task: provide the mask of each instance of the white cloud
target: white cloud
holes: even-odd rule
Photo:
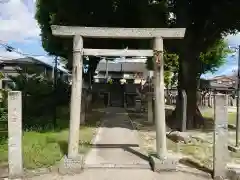
[[[232,46],[236,46],[240,45],[240,33],[239,33],[235,35],[230,35],[226,37],[226,39],[229,45]]]
[[[11,42],[18,42],[25,43],[33,41],[39,41],[40,30],[34,17],[35,11],[35,6],[36,0],[7,0],[3,2],[5,3],[0,3],[0,43],[7,44]],[[4,48],[0,46],[0,59],[13,59],[27,57],[15,52],[7,52]],[[40,60],[52,66],[53,58],[48,56],[37,56],[33,57]],[[31,54],[31,52],[22,52],[21,49],[15,49],[19,52],[24,53]],[[40,50],[42,48],[39,46]]]
[[[31,10],[34,9],[35,4],[33,2],[31,3],[26,3],[26,1],[16,0],[9,0],[9,2],[0,4],[0,25],[1,23],[0,30],[0,40],[7,42],[10,41],[21,41],[27,39],[35,38],[39,38],[40,30],[35,19],[34,18],[34,11]]]

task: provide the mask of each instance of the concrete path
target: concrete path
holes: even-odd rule
[[[68,175],[62,176],[56,173],[47,174],[32,178],[28,180],[96,180],[133,180],[131,179],[140,180],[169,180],[173,179],[184,180],[211,180],[210,176],[205,173],[199,171],[194,169],[188,168],[184,166],[178,167],[179,171],[175,172],[166,172],[156,173],[151,170],[148,162],[145,156],[141,154],[141,150],[139,146],[139,140],[137,135],[126,112],[123,108],[115,108],[107,108],[105,117],[104,117],[102,126],[101,126],[94,142],[94,147],[89,153],[86,158],[85,167],[84,171],[80,174],[72,175]]]
[[[110,167],[133,168],[146,168],[150,169],[150,167],[147,156],[144,156],[139,146],[139,140],[136,132],[133,128],[132,124],[125,110],[126,109],[114,107],[106,108],[106,114],[103,120],[103,122],[99,130],[97,135],[92,149],[89,153],[86,158],[85,165],[86,168],[97,167],[106,167],[110,168]]]

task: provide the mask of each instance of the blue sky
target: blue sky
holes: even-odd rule
[[[17,49],[18,51],[26,54],[37,55],[32,57],[37,58],[49,64],[52,64],[54,58],[47,56],[46,52],[43,49],[41,45],[41,40],[39,34],[40,34],[40,30],[36,21],[34,18],[35,8],[35,0],[7,0],[0,4],[0,43],[5,43]],[[23,56],[18,53],[14,52],[6,52],[4,48],[0,48],[0,59],[19,58]]]
[[[0,43],[6,43],[16,48],[20,52],[26,53],[34,55],[39,55],[35,57],[41,60],[50,64],[53,62],[53,58],[48,56],[46,52],[42,49],[40,35],[40,30],[34,17],[35,9],[35,0],[5,0],[3,4],[0,4]],[[202,76],[208,78],[216,75],[231,74],[237,66],[237,56],[233,57],[229,56],[226,60],[226,64],[220,68],[214,75],[208,74]],[[13,52],[6,52],[4,48],[0,48],[0,59],[18,58],[22,56],[17,53]],[[234,36],[230,36],[226,37],[226,40],[230,46],[237,46],[240,42],[240,33]]]

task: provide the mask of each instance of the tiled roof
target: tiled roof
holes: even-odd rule
[[[46,63],[38,59],[30,57],[27,57],[25,58],[8,59],[0,59],[0,63],[7,64],[5,65],[10,64],[40,64],[38,65],[42,64],[44,66],[48,67],[53,68],[53,65]],[[63,72],[68,73],[68,70],[67,70],[62,67],[58,67],[59,70]]]
[[[229,76],[224,75],[220,76],[216,76],[213,78],[209,80],[218,80],[223,79],[236,80],[236,76],[235,75]]]

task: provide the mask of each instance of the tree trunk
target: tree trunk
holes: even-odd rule
[[[187,98],[187,128],[190,129],[196,127],[196,116],[198,111],[197,102],[197,90],[195,84],[196,84],[196,80],[191,74],[191,78],[189,78],[189,81],[192,82],[191,86],[189,86],[184,90],[186,90]]]
[[[178,85],[178,91],[179,95],[177,101],[176,112],[177,120],[179,120],[180,116],[179,117],[181,110],[182,112],[182,102],[181,91],[185,89],[187,96],[187,129],[197,128],[199,124],[203,124],[203,119],[197,105],[197,96],[198,76],[198,68],[197,70],[198,65],[198,61],[197,54],[199,53],[195,53],[189,52],[185,57],[184,54],[180,55],[180,64]]]

